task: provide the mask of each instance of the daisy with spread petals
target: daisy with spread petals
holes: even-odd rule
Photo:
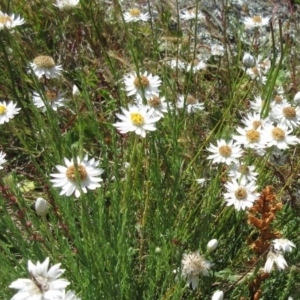
[[[155,131],[156,129],[155,123],[161,118],[160,116],[156,117],[153,117],[153,109],[148,107],[141,104],[140,106],[133,105],[129,105],[129,109],[127,110],[121,107],[123,114],[115,114],[121,121],[112,125],[115,127],[123,134],[129,132],[134,132],[142,137],[146,137],[146,131]]]
[[[273,269],[274,262],[276,265],[278,270],[280,271],[285,269],[288,265],[281,251],[274,250],[272,246],[271,249],[268,254],[267,257],[267,259],[264,268],[264,272],[271,273],[271,272]]]
[[[79,4],[79,0],[57,0],[55,5],[54,3],[53,5],[57,7],[61,10],[69,10],[75,7]]]
[[[145,22],[149,20],[150,18],[150,17],[149,13],[140,13],[142,12],[139,9],[135,8],[132,9],[131,9],[127,12],[124,13],[124,19],[126,23],[133,22],[143,21]]]
[[[102,185],[98,183],[104,181],[99,177],[104,171],[103,169],[97,168],[99,164],[99,161],[95,161],[95,159],[88,160],[88,154],[81,160],[78,156],[76,160],[78,162],[75,164],[73,159],[70,160],[64,157],[65,166],[57,165],[56,168],[60,173],[56,173],[50,174],[54,179],[49,180],[53,183],[53,187],[61,187],[62,189],[60,195],[64,195],[69,196],[75,192],[75,196],[78,198],[82,192],[87,193],[87,189],[94,190]]]
[[[269,147],[275,146],[279,149],[284,150],[289,148],[289,145],[295,145],[299,143],[300,141],[296,136],[290,135],[291,134],[293,130],[288,128],[287,125],[283,124],[284,123],[280,123],[275,126],[271,124],[267,126],[264,130],[264,135],[263,139],[266,141],[266,145]]]
[[[42,263],[38,261],[35,266],[29,259],[28,264],[28,269],[31,279],[23,279],[25,278],[18,279],[10,284],[9,288],[20,290],[10,300],[39,300],[62,299],[64,293],[64,289],[71,283],[65,279],[58,279],[64,272],[66,270],[60,269],[60,263],[53,266],[48,270],[49,264],[49,258],[45,258],[47,259]]]
[[[206,149],[214,154],[209,155],[208,158],[214,160],[211,162],[216,163],[226,163],[224,164],[229,165],[232,163],[238,163],[238,157],[239,159],[242,155],[242,149],[231,140],[231,141],[227,142],[222,139],[217,141],[217,147],[212,144],[210,144],[209,148]]]
[[[187,113],[194,113],[198,111],[204,110],[204,104],[199,102],[196,98],[190,95],[184,96],[185,95],[180,95],[178,98],[177,107],[180,108],[180,109],[185,107],[187,111]]]
[[[242,145],[246,148],[258,149],[262,149],[266,147],[266,145],[265,140],[263,136],[262,129],[256,128],[258,129],[244,129],[240,127],[237,127],[236,131],[240,134],[238,135],[233,135],[233,139],[235,140],[237,145]]]
[[[234,164],[230,167],[229,171],[228,176],[234,179],[239,180],[243,178],[249,181],[251,181],[255,182],[257,179],[258,174],[259,173],[255,172],[255,166],[249,166],[242,164]]]
[[[39,93],[35,92],[33,94],[33,102],[36,107],[41,108],[44,113],[47,109],[45,102],[46,100],[48,104],[55,112],[59,107],[63,107],[65,103],[64,104],[65,100],[63,96],[67,93],[63,92],[59,92],[55,87],[51,89],[45,87],[45,95],[43,98]]]
[[[255,130],[264,128],[267,123],[269,123],[269,119],[268,118],[264,119],[262,119],[259,113],[254,111],[255,112],[251,111],[253,112],[249,112],[241,121],[245,126],[245,130],[249,129],[253,129]]]
[[[292,252],[294,246],[294,248],[296,247],[295,244],[287,239],[280,238],[282,239],[276,239],[272,241],[273,243],[274,249],[278,251],[282,251],[283,253],[288,252]]]
[[[265,26],[269,24],[270,17],[264,17],[257,15],[253,17],[247,17],[244,19],[244,23],[245,27],[250,29],[255,28],[257,28]]]
[[[2,102],[0,102],[0,124],[4,124],[5,122],[9,122],[10,119],[14,118],[15,115],[19,113],[20,110],[21,109],[16,107],[16,103],[15,105],[11,100],[8,104],[4,101]]]
[[[158,89],[161,84],[161,80],[160,80],[159,76],[150,74],[151,73],[144,72],[142,75],[138,76],[137,73],[134,73],[126,75],[124,77],[125,90],[126,90],[128,96],[136,95],[136,96],[141,98],[144,95],[146,99],[147,99],[153,95],[151,94],[157,94],[159,93],[159,89]]]
[[[207,261],[203,255],[201,255],[198,251],[187,254],[183,254],[182,263],[182,277],[187,279],[187,283],[188,287],[191,283],[193,289],[197,289],[199,282],[199,275],[208,276],[209,276],[209,269],[211,268],[212,264],[211,262]]]
[[[185,21],[188,20],[192,20],[197,18],[198,21],[203,20],[205,18],[204,14],[199,11],[197,13],[196,8],[191,8],[193,9],[188,9],[183,11],[180,15],[180,18]]]
[[[148,100],[147,98],[147,105],[151,108],[152,108],[153,113],[153,117],[163,117],[165,112],[166,114],[168,111],[168,104],[165,100],[165,97],[161,97],[157,94],[153,94],[151,98],[150,96]]]
[[[52,57],[48,56],[37,56],[30,65],[33,71],[38,78],[40,78],[44,75],[47,79],[56,78],[60,76],[61,75],[62,67],[59,65],[56,66],[54,61]]]
[[[233,179],[232,181],[225,184],[226,190],[227,188],[227,193],[224,194],[225,201],[227,202],[227,206],[229,206],[234,205],[235,209],[239,211],[240,209],[245,210],[248,206],[249,208],[253,206],[253,202],[257,200],[259,198],[260,194],[255,192],[255,191],[257,187],[253,181],[246,181],[248,180],[242,178],[239,183],[237,179]]]
[[[1,151],[0,152],[0,169],[3,169],[2,163],[3,164],[7,161],[3,158],[5,158],[6,154]]]
[[[295,107],[288,105],[282,104],[284,105],[277,105],[272,108],[271,115],[272,119],[273,119],[277,122],[284,124],[289,128],[292,129],[297,128],[300,124],[300,108],[299,106]]]
[[[167,63],[172,69],[176,69],[176,68],[180,70],[185,70],[186,66],[184,62],[179,59],[173,59],[167,62]]]
[[[11,29],[17,26],[19,26],[25,23],[24,19],[19,16],[15,16],[14,14],[9,15],[0,11],[0,30],[4,28]]]

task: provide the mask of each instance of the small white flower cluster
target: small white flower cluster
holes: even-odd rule
[[[274,268],[274,263],[279,271],[283,270],[288,266],[286,261],[283,255],[283,253],[288,253],[292,252],[294,246],[296,248],[295,244],[287,239],[276,239],[274,240],[270,250],[267,255],[267,259],[264,267],[264,271],[268,273],[272,273],[271,272]]]
[[[24,299],[22,300],[37,299],[74,300],[82,300],[77,297],[73,291],[66,292],[65,288],[71,283],[65,279],[58,279],[65,271],[64,269],[60,269],[60,263],[52,266],[48,271],[49,263],[49,258],[45,258],[47,259],[42,263],[38,261],[35,266],[29,259],[28,264],[28,269],[31,279],[23,278],[18,279],[10,284],[9,288],[13,288],[19,291],[10,299],[13,300],[17,300]]]

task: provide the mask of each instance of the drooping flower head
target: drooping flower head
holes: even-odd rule
[[[35,266],[29,259],[28,264],[28,270],[32,279],[26,279],[22,278],[15,281],[11,283],[9,287],[15,289],[20,290],[12,298],[11,300],[29,300],[33,299],[38,300],[62,299],[64,289],[71,283],[65,279],[58,279],[64,272],[66,270],[60,269],[60,263],[53,266],[48,270],[49,264],[49,258],[45,258],[47,259],[42,263],[38,261]]]
[[[33,71],[38,78],[40,78],[44,75],[47,79],[56,78],[60,76],[62,69],[63,68],[59,65],[56,66],[54,61],[52,57],[48,56],[37,56],[30,65]]]
[[[0,30],[4,28],[11,29],[17,26],[19,26],[25,23],[24,19],[19,16],[15,16],[14,14],[9,15],[0,11]]]
[[[192,20],[197,18],[198,21],[203,20],[205,17],[205,15],[201,12],[200,11],[196,12],[196,8],[191,8],[193,9],[187,9],[183,11],[180,15],[180,18],[185,21],[188,20]]]
[[[88,154],[82,160],[77,156],[77,165],[76,167],[73,159],[70,160],[64,157],[65,166],[57,165],[56,167],[59,173],[49,174],[55,179],[50,179],[54,184],[53,186],[62,188],[60,195],[64,195],[69,196],[75,192],[75,196],[78,198],[82,192],[87,193],[87,189],[93,190],[102,185],[98,183],[104,181],[99,177],[104,171],[104,170],[96,167],[99,165],[99,161],[95,161],[95,159],[88,160]]]

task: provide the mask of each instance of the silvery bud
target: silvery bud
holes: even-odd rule
[[[243,63],[246,68],[252,68],[255,64],[255,59],[251,54],[247,53],[245,53],[242,60]]]
[[[212,299],[213,300],[223,300],[224,295],[223,291],[218,290],[213,294]]]
[[[73,96],[81,94],[80,93],[80,92],[77,86],[75,85],[73,85],[73,87],[72,92]]]
[[[213,239],[209,241],[207,245],[207,248],[209,252],[210,252],[214,251],[217,247],[218,246],[218,242],[217,239]]]
[[[48,211],[48,207],[47,202],[45,199],[41,198],[37,198],[37,199],[35,203],[35,208],[37,215],[42,216],[46,215]]]
[[[294,101],[296,105],[299,105],[300,103],[300,92],[297,92],[294,97]]]

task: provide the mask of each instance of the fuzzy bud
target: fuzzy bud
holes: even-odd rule
[[[223,291],[218,290],[213,294],[212,299],[213,300],[223,300],[224,296],[224,295]]]
[[[294,101],[296,105],[299,105],[300,103],[300,92],[297,92],[294,97]]]
[[[47,202],[45,199],[41,198],[37,198],[37,199],[35,203],[35,208],[37,215],[42,216],[46,215],[48,211],[48,207]]]
[[[214,251],[217,247],[218,246],[218,242],[217,239],[213,239],[209,241],[207,245],[207,248],[209,252],[210,252]]]
[[[245,53],[242,60],[243,63],[246,68],[250,68],[254,66],[255,64],[255,59],[251,54],[247,53]]]

